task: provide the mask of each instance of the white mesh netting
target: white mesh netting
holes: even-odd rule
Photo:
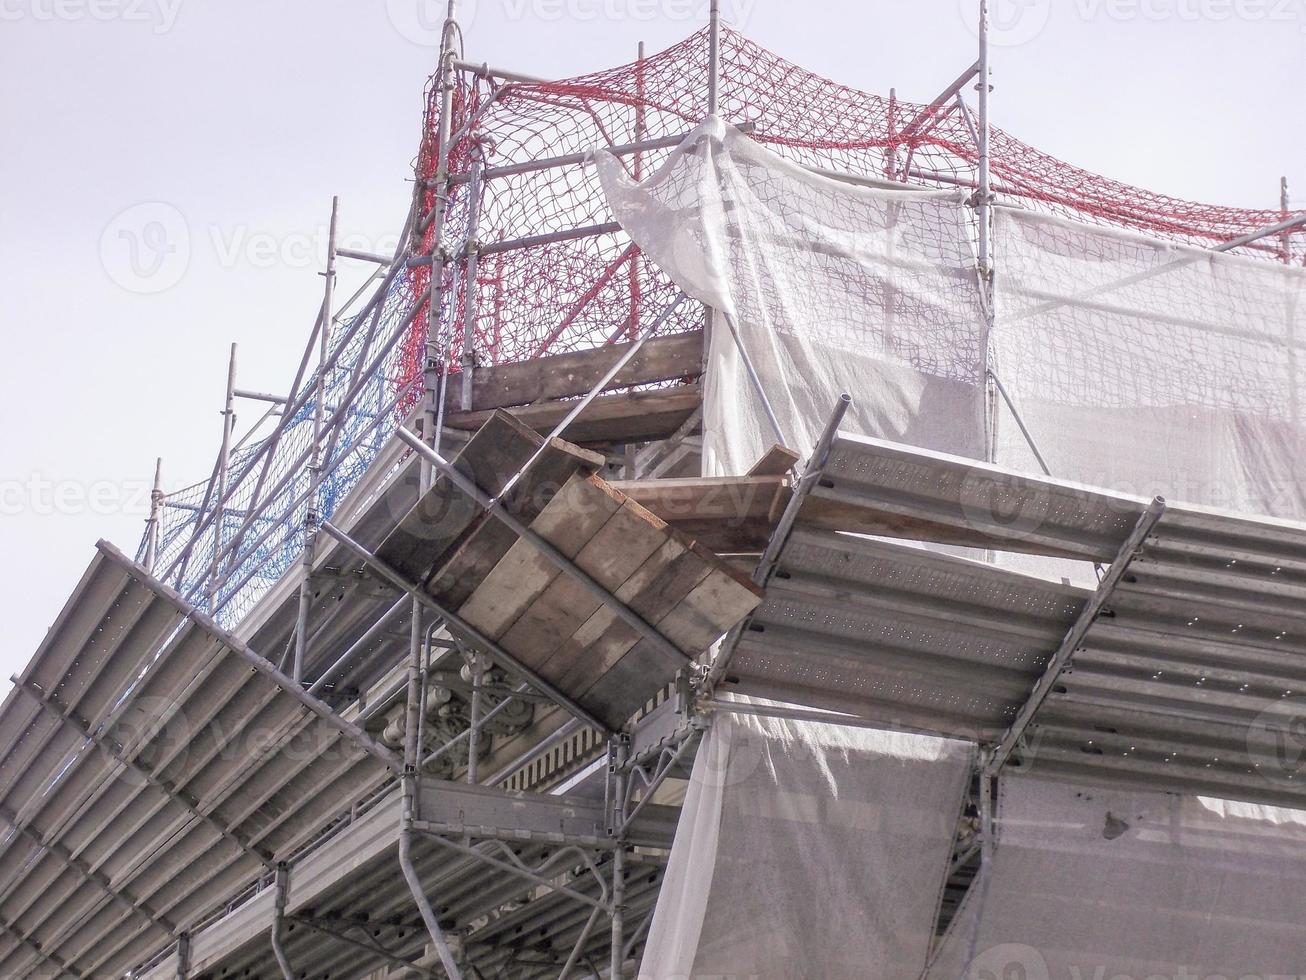
[[[1013,209],[997,208],[994,220],[995,312],[990,333],[976,271],[973,211],[955,194],[858,187],[812,174],[713,118],[696,129],[653,176],[636,185],[604,152],[595,157],[613,213],[638,244],[686,292],[716,309],[705,395],[705,463],[708,473],[743,473],[775,440],[808,451],[841,390],[855,402],[844,428],[863,434],[1037,471],[1037,461],[1010,408],[990,393],[996,408],[986,425],[985,371],[992,367],[1053,476],[1125,492],[1292,518],[1306,518],[1301,391],[1305,269],[1198,249]],[[739,352],[748,353],[781,430],[777,438]]]
[[[897,978],[915,980],[924,968],[973,758],[973,746],[956,741],[814,723],[718,714],[698,751],[679,826],[639,974],[639,980],[682,980],[686,977],[748,977],[758,980]]]
[[[1301,269],[1179,245],[1000,207],[994,214],[994,254],[998,266],[994,352],[996,371],[1053,475],[1135,495],[1154,496],[1286,518],[1306,518],[1306,458],[1302,454],[1302,346],[1306,339],[1306,275]],[[1032,471],[1037,465],[1013,418],[1005,416],[997,427],[997,462]]]
[[[1306,932],[1306,908],[1300,898],[1306,883],[1306,812],[1156,793],[1089,789],[1029,776],[1006,776],[1002,783],[999,805],[1000,832],[989,880],[972,886],[927,977],[933,980],[1140,978],[1266,980],[1299,976],[1302,969],[1302,937]]]
[[[975,286],[975,262],[965,226],[970,218],[953,192],[893,192],[853,186],[813,174],[781,158],[715,118],[707,120],[645,183],[633,184],[612,155],[597,154],[600,177],[614,214],[638,244],[685,291],[730,318],[749,354],[780,426],[775,433],[722,315],[714,318],[704,399],[705,465],[710,473],[744,473],[773,442],[810,449],[841,392],[855,393],[848,426],[863,433],[973,456],[983,451],[983,330]]]

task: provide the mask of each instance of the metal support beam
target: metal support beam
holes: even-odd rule
[[[253,390],[236,388],[233,392],[234,396],[251,400],[267,402],[276,405],[285,405],[289,403],[289,397]]]
[[[454,70],[465,72],[487,79],[498,78],[506,81],[524,83],[542,83],[547,81],[546,79],[517,72],[495,68],[484,63],[479,64],[460,60],[452,60],[451,65]]]
[[[344,532],[328,521],[323,524],[324,530],[356,555],[395,587],[410,596],[423,606],[443,618],[450,630],[459,634],[464,641],[480,648],[499,664],[512,671],[574,716],[602,732],[611,731],[606,725],[548,681],[514,657],[493,640],[451,610],[446,609],[430,596]]]
[[[177,969],[176,980],[188,980],[191,970],[191,937],[189,932],[182,932],[178,939],[177,958]]]
[[[719,0],[710,0],[709,13],[709,50],[708,73],[708,98],[707,111],[710,116],[718,113],[719,103],[720,60],[720,13]]]
[[[1212,251],[1227,251],[1259,240],[1263,238],[1292,231],[1306,226],[1306,212],[1250,233],[1238,237],[1212,247]]]
[[[981,73],[981,66],[978,61],[969,67],[937,97],[921,109],[902,129],[897,136],[901,139],[909,138],[914,135],[934,117],[935,113],[960,92],[968,82]]]
[[[323,702],[309,693],[265,658],[183,598],[173,589],[151,575],[142,567],[128,559],[108,542],[100,541],[96,547],[127,570],[141,583],[220,642],[234,654],[340,733],[358,748],[397,773],[402,772],[402,762],[390,751],[356,725],[344,719]]]
[[[275,879],[275,893],[273,922],[270,934],[271,945],[277,962],[285,980],[294,980],[294,973],[283,945],[283,935],[288,886],[288,868],[283,864],[277,868]]]
[[[166,918],[150,909],[145,903],[132,897],[114,886],[108,877],[88,865],[55,842],[48,842],[36,831],[20,822],[17,815],[6,807],[0,804],[0,823],[5,824],[44,853],[50,856],[85,881],[95,886],[112,900],[133,914],[145,919],[152,925],[174,937],[179,934],[178,928]]]
[[[151,492],[149,516],[147,520],[146,546],[143,558],[145,567],[153,572],[156,563],[161,534],[160,519],[164,498],[161,473],[162,461],[160,456],[156,461],[154,480]]]
[[[404,877],[449,980],[462,980],[461,973],[427,896],[419,876],[412,862],[411,851],[411,839],[413,831],[411,823],[407,823],[401,828],[399,844],[399,860]]]
[[[471,498],[487,513],[497,519],[547,558],[565,574],[577,581],[584,589],[611,609],[624,622],[648,641],[652,647],[678,665],[692,661],[691,657],[683,652],[655,628],[605,588],[559,549],[525,524],[508,510],[500,501],[491,498],[471,479],[408,431],[399,428],[397,435],[453,484]]]
[[[643,788],[643,795],[634,808],[624,815],[624,819],[616,833],[618,839],[624,839],[628,831],[644,808],[651,800],[656,791],[680,763],[687,752],[695,743],[700,732],[696,729],[690,736],[682,739],[674,751],[664,750],[664,754],[669,756]]]
[[[807,461],[803,474],[799,479],[753,574],[754,585],[764,588],[769,581],[805,500],[821,477],[840,425],[852,401],[851,396],[845,393],[840,395]],[[751,621],[751,614],[728,635],[705,680],[704,689],[710,694],[723,678],[739,639]]]
[[[576,402],[566,415],[554,428],[528,459],[506,483],[496,496],[490,500],[489,509],[508,496],[522,477],[548,450],[553,440],[561,437],[569,427],[617,376],[636,355],[642,347],[674,314],[689,297],[681,290],[650,325],[641,331],[620,356],[612,363],[604,374],[580,400]]]
[[[411,602],[406,598],[399,600],[392,606],[328,668],[308,688],[308,693],[318,695],[334,680],[355,664],[365,652],[405,610],[410,608]]]
[[[406,959],[370,940],[370,932],[367,925],[360,923],[333,921],[300,914],[288,916],[289,920],[320,934],[384,959],[391,965],[404,970],[415,970],[428,976],[432,975],[429,970],[424,970],[420,964]],[[343,933],[342,928],[356,928],[369,937],[369,942],[353,938]]]
[[[1149,504],[1120,548],[1103,578],[1066,634],[1007,731],[988,753],[982,772],[991,776],[998,774],[1022,739],[1027,729],[1083,641],[1089,629],[1104,609],[1132,561],[1141,550],[1152,529],[1165,511],[1166,505],[1164,498],[1158,496]]]
[[[83,739],[95,745],[113,759],[175,802],[196,818],[270,870],[275,870],[276,866],[271,854],[253,843],[243,835],[200,808],[199,801],[190,794],[161,778],[129,756],[119,747],[100,734],[92,730],[80,719],[71,714],[51,696],[41,691],[29,681],[16,676],[11,679],[17,689],[31,698],[47,713],[76,732]]]
[[[73,968],[65,961],[52,952],[46,950],[38,941],[15,925],[5,920],[0,920],[0,931],[4,931],[18,940],[21,944],[35,953],[40,962],[47,963],[55,967],[60,971],[60,975],[68,975],[80,980],[84,980],[86,975]]]
[[[208,583],[208,609],[214,612],[221,574],[221,557],[226,503],[228,494],[228,479],[231,451],[231,443],[235,419],[234,405],[237,356],[237,344],[231,343],[223,415],[222,439],[218,462],[214,518],[214,539]]]
[[[615,736],[609,741],[609,778],[613,785],[609,794],[612,808],[609,818],[609,834],[616,839],[617,846],[613,854],[612,867],[612,898],[609,977],[613,980],[623,980],[624,950],[625,851],[622,845],[623,835],[627,825],[626,800],[629,776],[626,766],[630,750],[630,737],[623,733]]]
[[[470,846],[456,842],[436,833],[424,833],[423,838],[444,847],[475,859],[497,869],[524,879],[549,890],[566,896],[580,903],[611,913],[613,909],[607,890],[591,858],[575,845],[568,845],[554,852],[537,868],[533,869],[499,858]],[[601,887],[601,897],[597,899],[560,884],[541,873],[564,856],[578,856],[599,882]],[[507,843],[493,838],[487,838],[485,843],[503,847],[508,855],[513,854]]]

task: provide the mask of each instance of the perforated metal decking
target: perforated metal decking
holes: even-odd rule
[[[994,747],[1017,725],[1019,733],[1008,765],[1087,780],[1135,783],[1161,789],[1304,806],[1306,795],[1294,750],[1304,747],[1291,726],[1306,713],[1296,699],[1306,692],[1306,525],[1171,504],[1130,553],[1114,558],[1148,511],[1148,501],[892,444],[840,435],[812,497],[819,499],[823,524],[831,507],[846,507],[857,528],[911,541],[913,545],[805,529],[801,514],[769,583],[767,598],[743,633],[730,668],[733,690],[848,712],[883,724],[973,738]],[[1098,593],[940,551],[938,544],[1098,562],[1105,579]],[[1066,657],[1042,700],[1029,702],[1035,682],[1059,652]],[[1018,724],[1022,710],[1033,710],[1026,726]]]

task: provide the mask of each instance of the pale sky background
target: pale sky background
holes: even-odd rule
[[[143,529],[155,456],[164,456],[165,484],[171,489],[206,477],[217,448],[228,345],[239,342],[241,387],[284,391],[321,298],[320,259],[331,195],[342,196],[342,233],[357,248],[389,248],[407,209],[426,78],[433,67],[442,0],[0,0],[0,254],[5,352],[0,358],[3,434],[0,444],[0,579],[0,677],[7,678],[28,660],[103,536],[133,553]],[[1010,44],[994,48],[994,122],[1034,145],[1092,170],[1190,199],[1277,208],[1279,175],[1296,185],[1294,205],[1306,204],[1306,0],[998,0],[995,13]],[[971,0],[722,0],[726,19],[765,46],[825,76],[873,92],[926,102],[975,58]],[[555,78],[630,61],[640,39],[658,51],[705,23],[707,0],[476,0],[463,15],[468,59]],[[154,295],[124,289],[101,256],[123,210],[154,202],[177,211],[189,230],[190,257],[175,285]],[[357,263],[342,271],[342,289],[359,280]]]

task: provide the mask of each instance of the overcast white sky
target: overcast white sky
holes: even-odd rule
[[[6,347],[0,358],[3,434],[0,444],[1,678],[26,662],[90,558],[98,536],[133,552],[143,527],[154,458],[163,455],[166,485],[176,487],[206,477],[217,446],[227,345],[239,342],[241,386],[280,392],[286,387],[320,299],[320,257],[331,195],[342,197],[342,230],[357,247],[384,247],[403,219],[442,0],[0,0],[0,262]],[[1178,195],[1218,203],[1275,207],[1281,173],[1297,184],[1296,204],[1306,203],[1306,0],[995,0],[1001,45],[994,50],[994,122],[1041,148],[1093,170]],[[726,19],[767,47],[824,75],[870,91],[927,101],[975,57],[971,0],[721,0]],[[469,59],[554,78],[631,60],[640,39],[654,52],[705,23],[707,0],[472,0],[462,15]],[[116,232],[143,204],[184,221],[188,252],[173,253],[176,283],[159,293],[136,293]]]

